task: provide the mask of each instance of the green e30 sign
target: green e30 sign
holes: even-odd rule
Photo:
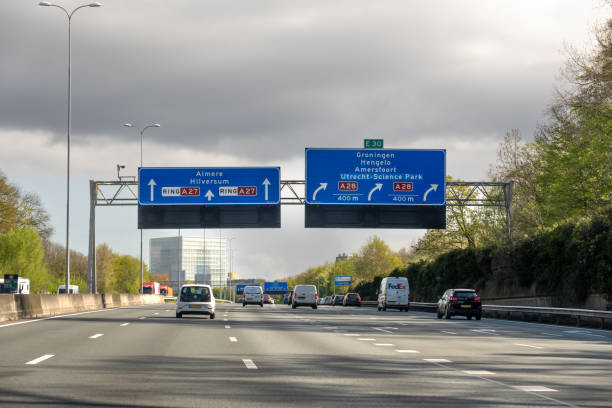
[[[382,149],[383,147],[383,139],[364,139],[364,148],[378,148]]]

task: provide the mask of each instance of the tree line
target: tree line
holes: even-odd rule
[[[6,176],[0,170],[0,279],[5,274],[15,274],[30,279],[30,293],[56,293],[59,285],[65,284],[65,247],[49,240],[53,230],[50,224],[50,219],[38,196],[33,193],[25,193],[17,186],[9,182]],[[107,244],[101,244],[96,249],[97,288],[99,293],[138,293],[140,285],[140,263],[138,258],[113,252]],[[71,284],[78,285],[81,293],[87,293],[88,257],[78,251],[70,250]],[[149,272],[145,264],[144,275],[147,280]]]
[[[431,300],[445,288],[459,285],[489,290],[491,295],[509,294],[549,295],[578,305],[590,293],[603,293],[612,298],[612,240],[610,229],[612,214],[612,19],[595,30],[595,47],[585,54],[569,49],[569,58],[562,72],[563,81],[546,113],[546,122],[539,125],[532,141],[524,140],[519,129],[509,129],[499,146],[496,162],[490,166],[489,175],[492,181],[514,181],[513,214],[513,233],[510,238],[506,233],[505,209],[498,208],[447,207],[447,230],[429,230],[415,243],[395,254],[376,236],[346,261],[311,268],[294,278],[291,282],[316,284],[318,280],[329,286],[329,275],[352,274],[355,278],[352,290],[361,290],[366,297],[372,296],[381,277],[390,275],[407,276],[420,288],[414,294],[417,299]],[[495,281],[485,289],[486,282]],[[448,181],[460,181],[449,176]]]

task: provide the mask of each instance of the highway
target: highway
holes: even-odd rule
[[[444,407],[455,406],[478,407],[612,407],[612,332],[602,330],[488,319],[478,321],[459,318],[437,320],[434,314],[415,312],[378,312],[374,309],[321,306],[316,310],[306,308],[290,309],[287,305],[243,306],[217,303],[216,320],[193,315],[176,320],[173,305],[122,308],[33,321],[0,324],[0,406],[171,407]]]

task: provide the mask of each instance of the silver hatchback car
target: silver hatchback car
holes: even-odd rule
[[[185,314],[194,314],[209,315],[211,320],[215,318],[216,304],[212,289],[209,285],[195,284],[186,284],[181,287],[176,305],[176,318],[181,318]]]

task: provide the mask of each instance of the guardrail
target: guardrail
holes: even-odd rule
[[[522,320],[528,320],[528,316],[533,315],[537,315],[537,321],[540,322],[545,318],[554,318],[558,325],[561,317],[568,317],[576,320],[576,326],[580,326],[582,321],[586,319],[596,319],[600,320],[600,328],[605,328],[605,320],[612,320],[612,311],[584,309],[562,308],[543,307],[517,306],[487,305],[482,305],[483,311],[483,315],[496,318],[505,315],[506,319],[511,319],[513,315],[520,315]],[[437,309],[437,303],[432,303],[410,302],[410,309],[413,310],[436,313]],[[377,301],[362,301],[361,304],[366,307],[377,307]]]

